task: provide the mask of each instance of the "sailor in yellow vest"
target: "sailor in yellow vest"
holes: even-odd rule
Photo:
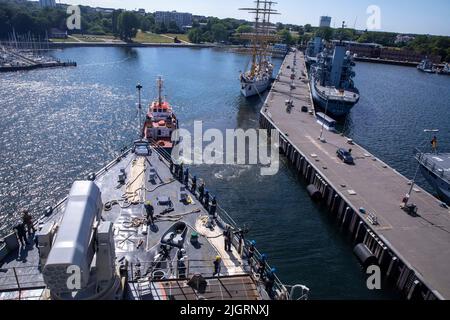
[[[438,137],[434,136],[431,142],[433,152],[435,153],[437,152],[438,142],[437,138]]]

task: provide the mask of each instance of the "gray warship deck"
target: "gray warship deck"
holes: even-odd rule
[[[168,161],[159,153],[154,150],[150,156],[138,156],[130,150],[96,174],[95,182],[101,191],[103,204],[102,221],[113,221],[116,261],[120,264],[127,262],[128,283],[123,298],[128,299],[166,300],[171,299],[199,299],[199,294],[186,284],[189,278],[199,274],[208,280],[208,287],[202,298],[231,300],[236,299],[269,299],[253,269],[247,262],[244,246],[238,246],[246,242],[234,235],[231,252],[225,251],[223,232],[226,224],[237,228],[229,216],[218,215],[212,228],[206,226],[208,212],[195,195],[188,191],[188,202],[180,202],[180,193],[185,186],[174,177],[170,170]],[[0,299],[49,299],[39,264],[39,253],[33,243],[25,247],[14,251],[1,261],[0,282]],[[181,247],[170,247],[166,255],[162,255],[162,237],[178,223],[187,228],[182,246],[185,251],[183,275],[179,274],[177,254]],[[64,213],[65,199],[53,210],[52,215],[39,219],[39,227],[52,222],[59,223]],[[145,217],[146,213],[144,205],[149,200],[154,206],[154,223],[149,225]],[[213,260],[219,255],[222,259],[220,276],[213,276]],[[189,241],[193,232],[199,235],[198,243]],[[118,183],[119,174],[126,174],[125,183]],[[165,295],[161,292],[172,292]]]

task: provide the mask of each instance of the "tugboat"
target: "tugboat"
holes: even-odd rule
[[[21,246],[15,232],[0,239],[0,300],[166,300],[170,309],[172,300],[274,300],[307,299],[309,289],[302,285],[286,286],[277,277],[275,268],[268,264],[268,257],[257,250],[255,241],[249,240],[249,230],[245,227],[241,228],[218,204],[218,199],[205,190],[203,181],[192,176],[189,170],[174,159],[161,148],[157,148],[144,138],[133,143],[116,158],[98,172],[89,174],[86,179],[74,182],[67,197],[43,212],[30,212],[34,218],[36,231],[35,244]],[[163,118],[161,109],[168,110],[169,106],[160,99],[154,103],[150,119]],[[159,80],[159,89],[163,83]]]
[[[351,55],[342,44],[339,43],[335,46],[333,55],[329,55],[326,48],[319,54],[317,63],[311,66],[310,73],[310,82],[313,100],[318,108],[324,111],[328,115],[332,115],[338,118],[346,116],[354,105],[358,103],[360,97],[358,89],[354,85],[353,78],[355,74],[352,68],[354,65],[353,57]]]
[[[177,141],[172,140],[172,136],[173,132],[178,129],[178,121],[170,104],[166,100],[165,102],[162,95],[163,85],[163,81],[161,77],[158,77],[157,82],[158,98],[150,104],[148,110],[143,128],[143,138],[155,144],[159,147],[170,153]]]
[[[273,78],[274,67],[271,61],[271,58],[269,42],[277,40],[277,37],[271,27],[270,17],[274,14],[278,14],[277,10],[273,10],[272,6],[275,2],[270,1],[256,0],[256,8],[243,8],[239,10],[250,10],[249,12],[256,14],[254,27],[254,31],[251,33],[245,33],[240,35],[240,38],[246,40],[251,40],[252,44],[252,58],[250,70],[244,72],[240,74],[241,93],[245,97],[249,97],[261,94],[269,88]]]
[[[433,62],[427,58],[423,60],[422,61],[417,67],[418,70],[427,73],[434,73],[435,71]]]

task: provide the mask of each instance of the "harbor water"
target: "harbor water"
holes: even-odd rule
[[[137,137],[136,85],[139,81],[144,86],[143,97],[146,104],[155,97],[155,80],[158,75],[164,76],[167,99],[171,102],[183,128],[192,129],[194,121],[201,120],[205,129],[258,128],[259,111],[262,105],[262,98],[244,99],[239,92],[239,72],[245,69],[249,61],[248,56],[210,49],[150,48],[72,48],[51,52],[57,59],[77,61],[78,67],[0,74],[0,109],[3,115],[0,119],[0,203],[1,233],[7,233],[18,218],[17,211],[26,206],[36,215],[65,196],[73,181],[85,178],[88,173],[99,169],[119,153],[120,149]],[[369,291],[366,286],[366,277],[352,253],[352,245],[323,208],[311,202],[303,184],[288,163],[282,157],[280,172],[275,176],[262,177],[256,166],[196,166],[191,169],[207,183],[207,187],[238,223],[250,227],[248,237],[257,241],[258,248],[269,256],[270,263],[275,266],[281,279],[288,284],[301,283],[311,287],[311,299],[398,299],[390,290]],[[423,74],[412,68],[358,63],[355,69],[357,75],[355,82],[361,92],[361,101],[353,110],[344,128],[349,136],[403,174],[412,178],[417,167],[413,159],[413,148],[421,144],[427,147],[431,138],[423,133],[424,128],[440,128],[440,147],[450,149],[449,141],[448,102],[450,98],[450,77]],[[408,188],[399,185],[399,201]],[[429,188],[421,177],[418,184]],[[278,68],[282,60],[274,60]]]

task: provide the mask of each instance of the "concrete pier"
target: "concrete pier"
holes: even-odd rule
[[[279,130],[280,136],[280,150],[298,171],[300,177],[309,185],[314,185],[322,195],[321,201],[337,219],[342,229],[351,235],[355,245],[364,243],[376,258],[386,279],[408,299],[434,300],[439,299],[450,299],[450,211],[440,206],[441,202],[420,187],[415,187],[410,202],[416,204],[418,208],[417,215],[412,216],[401,209],[401,201],[410,188],[410,181],[368,151],[356,144],[350,145],[347,138],[339,134],[329,132],[324,129],[323,136],[325,142],[318,139],[321,134],[321,125],[316,122],[303,52],[292,52],[285,58],[278,76],[261,111],[260,124],[262,128]],[[337,148],[352,149],[352,154],[355,159],[355,166],[346,165],[336,157]],[[294,107],[289,111],[285,102],[291,98]],[[307,107],[310,112],[302,112],[302,107]],[[296,80],[291,81],[293,72]],[[361,208],[365,208],[365,213],[361,213]]]

